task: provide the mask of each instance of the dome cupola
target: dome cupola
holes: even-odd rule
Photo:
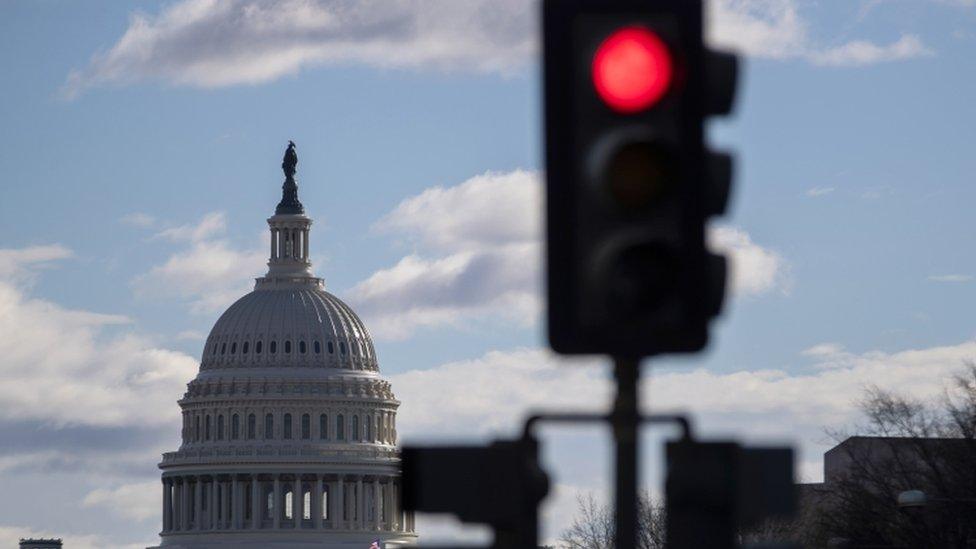
[[[297,159],[294,143],[290,141],[281,166],[285,175],[282,196],[273,216],[267,220],[270,232],[270,256],[266,275],[257,279],[253,291],[241,298],[227,309],[212,328],[201,357],[201,374],[220,375],[242,369],[274,369],[276,374],[287,370],[303,376],[335,373],[337,369],[352,372],[378,372],[378,367],[372,340],[363,322],[352,309],[336,296],[326,291],[323,280],[312,273],[309,257],[309,237],[312,223],[299,200],[295,178]]]

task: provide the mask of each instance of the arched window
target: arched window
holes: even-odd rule
[[[307,349],[306,348],[306,342],[303,340],[299,342],[299,351],[301,354],[305,354]]]
[[[274,421],[273,414],[267,412],[265,420],[265,439],[272,439],[274,434]]]
[[[376,416],[376,433],[377,439],[381,442],[385,440],[385,433],[382,424],[383,414],[381,413]]]
[[[371,441],[371,432],[372,418],[370,415],[366,415],[364,422],[364,438],[367,442]]]
[[[355,441],[360,441],[359,418],[356,414],[352,418],[352,439]]]
[[[217,355],[218,345],[216,342],[213,344],[212,351],[212,355]]]
[[[243,344],[242,350],[242,354],[248,354],[249,346],[249,342],[247,341],[246,340]]]
[[[269,347],[269,351],[272,355],[276,353],[277,346],[276,341],[275,342],[274,340],[270,342]]]
[[[195,418],[194,437],[194,441],[199,441],[200,439],[201,423],[201,419],[198,415]]]
[[[327,344],[329,354],[334,354],[334,345],[332,341],[329,341]]]
[[[217,440],[224,440],[224,416],[222,415],[218,415],[217,422]]]
[[[314,350],[315,354],[320,354],[321,350],[320,343],[317,339],[314,342]]]
[[[337,414],[337,421],[336,436],[337,440],[345,440],[345,433],[344,418],[342,414]]]
[[[323,487],[321,507],[322,513],[322,518],[327,520],[330,518],[329,511],[329,492],[328,485]]]
[[[262,341],[257,341],[256,344],[255,349],[255,353],[257,354],[261,354],[262,350]]]
[[[293,508],[293,497],[292,499],[293,492],[291,488],[286,488],[283,492],[283,498],[284,518],[290,520],[294,519]]]
[[[304,440],[310,439],[310,414],[303,414],[301,427],[302,433],[301,435]]]
[[[236,349],[237,347],[236,342],[233,342],[231,348],[231,353],[232,355],[236,353]]]
[[[274,493],[273,489],[269,488],[266,493],[265,519],[273,519],[274,515],[275,504],[274,499]]]
[[[205,439],[207,440],[211,440],[211,416],[207,414],[206,418],[205,429]]]
[[[302,507],[303,511],[303,520],[311,520],[311,492],[303,487],[303,503]]]
[[[292,417],[290,413],[286,413],[284,416],[283,431],[283,439],[292,439]]]
[[[231,422],[231,436],[232,440],[238,440],[240,437],[240,418],[238,414],[233,414]]]
[[[291,341],[287,339],[284,343],[284,352],[287,354],[291,352]]]
[[[328,418],[327,414],[321,414],[319,424],[319,439],[328,439]]]
[[[345,355],[347,351],[346,350],[346,346],[345,342],[340,342],[339,347],[340,345],[340,354]]]
[[[248,417],[247,433],[247,437],[250,441],[256,438],[256,415],[252,413]]]
[[[221,346],[221,355],[224,355],[226,352],[226,342],[223,342]]]

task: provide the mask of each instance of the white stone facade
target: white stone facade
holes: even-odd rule
[[[401,510],[400,469],[396,429],[397,401],[388,382],[381,377],[371,338],[359,317],[337,297],[325,291],[323,281],[310,273],[308,238],[312,221],[302,213],[270,217],[272,241],[268,275],[257,280],[254,290],[233,304],[217,321],[203,349],[200,371],[179,403],[183,413],[182,444],[178,451],[163,454],[161,547],[171,549],[307,547],[326,548],[356,547],[367,549],[374,540],[387,547],[410,544],[415,540],[413,516]]]

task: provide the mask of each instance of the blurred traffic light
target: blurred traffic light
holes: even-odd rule
[[[788,518],[794,513],[796,506],[793,451],[789,448],[744,448],[733,442],[699,442],[684,440],[667,444],[666,523],[667,548],[730,549],[738,546],[737,540],[741,534],[759,526],[767,520]]]
[[[547,494],[549,487],[548,477],[539,464],[537,440],[529,435],[517,440],[500,440],[484,446],[405,447],[402,451],[403,506],[405,510],[435,513],[450,513],[463,522],[487,524],[494,530],[495,539],[492,548],[499,549],[536,547],[538,535],[538,505]]]
[[[695,351],[706,345],[708,321],[720,311],[725,285],[725,261],[706,250],[704,229],[708,216],[723,213],[731,184],[731,157],[707,151],[703,141],[705,117],[730,110],[735,87],[736,57],[711,51],[703,46],[701,0],[544,0],[544,39],[547,202],[548,333],[552,348],[561,353],[607,353],[626,356]]]

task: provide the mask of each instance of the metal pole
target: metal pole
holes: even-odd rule
[[[638,504],[638,428],[640,420],[638,406],[639,359],[614,357],[614,373],[617,383],[617,392],[611,419],[616,447],[615,533],[617,549],[637,549]]]

